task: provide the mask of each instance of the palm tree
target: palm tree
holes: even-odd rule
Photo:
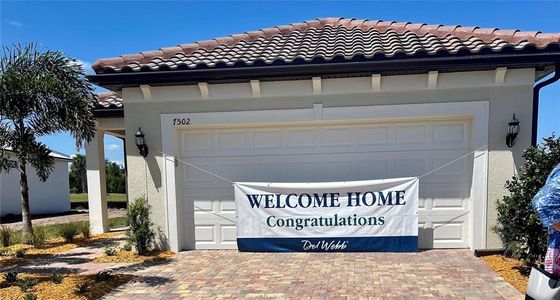
[[[86,80],[83,68],[74,60],[57,51],[39,51],[36,45],[31,44],[24,46],[16,45],[10,48],[4,48],[0,64],[0,171],[9,171],[7,148],[11,148],[18,161],[18,167],[20,174],[20,182],[23,226],[22,231],[22,242],[30,243],[32,235],[32,228],[29,204],[29,192],[26,165],[31,165],[41,180],[45,182],[54,167],[54,161],[47,146],[36,140],[40,137],[61,132],[67,132],[71,134],[78,149],[87,141],[91,140],[95,134],[95,125],[92,102],[95,97],[91,84]]]

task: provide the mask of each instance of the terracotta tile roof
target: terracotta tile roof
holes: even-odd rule
[[[96,109],[122,109],[123,107],[122,97],[119,93],[115,92],[108,92],[106,93],[101,93],[97,95],[97,104],[95,108]]]
[[[131,72],[185,70],[200,68],[219,68],[252,66],[372,60],[372,59],[390,59],[406,57],[424,57],[445,55],[456,56],[507,52],[536,51],[560,51],[560,34],[488,28],[418,24],[403,22],[393,22],[336,18],[323,18],[314,20],[258,30],[216,39],[181,45],[117,57],[97,60],[93,66],[96,73]]]

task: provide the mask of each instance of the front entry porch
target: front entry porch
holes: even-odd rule
[[[86,146],[86,157],[87,179],[88,195],[89,217],[92,234],[108,233],[109,229],[108,206],[107,201],[107,189],[105,167],[105,144],[104,139],[105,135],[110,135],[123,140],[124,153],[126,153],[125,139],[124,118],[98,118],[96,122],[97,124],[97,132],[95,137]],[[127,176],[126,159],[124,159],[125,177],[125,181]]]

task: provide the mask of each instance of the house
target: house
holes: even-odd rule
[[[69,187],[69,164],[72,159],[68,156],[58,152],[52,151],[50,155],[54,158],[55,166],[46,182],[42,182],[36,174],[32,166],[27,165],[28,183],[29,188],[30,212],[33,214],[48,214],[65,212],[70,210]],[[10,160],[11,168],[8,172],[0,172],[0,216],[5,216],[9,214],[17,215],[21,215],[22,210],[21,205],[21,195],[20,190],[18,164],[17,159],[12,155],[13,160]]]
[[[560,59],[560,34],[472,27],[417,24],[337,18],[324,18],[150,51],[97,60],[91,80],[113,92],[100,95],[96,110],[97,136],[87,147],[88,181],[90,217],[97,232],[108,230],[103,165],[103,134],[125,138],[129,199],[145,195],[153,209],[153,221],[164,244],[176,251],[186,249],[230,249],[236,246],[235,207],[231,183],[204,172],[208,171],[233,181],[297,182],[362,180],[426,175],[419,180],[419,248],[451,248],[490,249],[502,246],[492,229],[496,222],[496,201],[506,193],[504,185],[522,163],[522,151],[535,143],[539,88],[535,83],[558,70]],[[139,151],[135,142],[136,132],[143,134],[147,147]],[[510,121],[513,132],[507,134]]]

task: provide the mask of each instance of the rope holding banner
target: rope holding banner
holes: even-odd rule
[[[234,223],[235,225],[236,221],[221,215],[210,210],[204,209],[199,207],[195,205],[194,206],[194,207],[201,211],[203,211],[207,213],[211,214],[226,220],[232,222],[233,225]]]
[[[454,163],[478,151],[480,151],[488,148],[490,144],[492,144],[503,139],[504,138],[499,138],[489,143],[470,152],[451,161],[426,173],[422,175],[417,177],[419,179],[435,172],[440,170],[445,167]]]
[[[440,170],[441,169],[462,159],[468,156],[469,156],[475,152],[482,150],[488,147],[488,143],[487,145],[483,146],[468,153],[460,157],[445,164],[426,173],[420,176],[418,176],[418,179],[422,179],[421,178]]]
[[[416,178],[420,179],[444,168],[464,158],[469,156],[478,151],[486,149],[489,147],[490,143],[487,144],[472,151],[449,162],[444,164],[421,175]],[[217,174],[210,171],[204,169],[195,165],[176,158],[174,159],[184,164],[199,170],[213,176],[229,183],[234,184],[234,182]],[[164,156],[165,160],[170,160],[164,152],[157,151]],[[492,142],[492,143],[502,139],[501,138]]]
[[[223,177],[210,171],[206,170],[195,165],[181,160],[176,158],[174,159],[176,160],[183,163],[184,164],[192,167],[208,174],[218,178],[229,183],[234,184],[234,182],[233,181]],[[165,160],[170,160],[171,162],[171,159],[168,159],[166,154],[160,151],[157,152],[161,153],[164,156]]]

